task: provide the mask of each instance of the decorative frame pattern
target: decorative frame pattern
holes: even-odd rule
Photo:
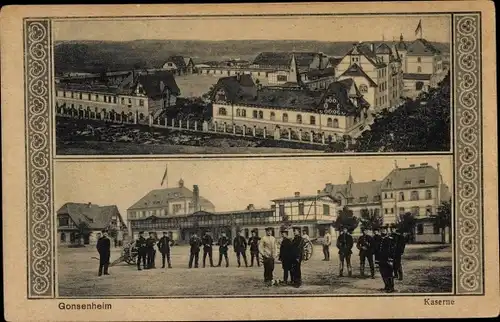
[[[453,16],[454,28],[453,50],[455,57],[454,61],[455,109],[456,135],[455,139],[456,191],[455,223],[456,240],[455,238],[456,256],[455,260],[456,270],[455,280],[457,283],[456,294],[484,294],[483,248],[482,217],[482,148],[481,77],[481,37],[480,14],[457,14]]]
[[[453,34],[453,86],[455,137],[454,136],[455,186],[454,212],[455,286],[454,290],[456,295],[484,295],[484,261],[482,215],[482,152],[481,51],[481,30],[479,13],[467,13],[451,14],[452,18]],[[52,60],[51,19],[24,19],[25,89],[26,164],[27,222],[27,268],[28,284],[27,295],[28,299],[55,298],[56,273],[54,249],[55,216],[52,205],[53,184],[52,179],[52,119],[54,114],[51,108],[52,86],[51,82]]]

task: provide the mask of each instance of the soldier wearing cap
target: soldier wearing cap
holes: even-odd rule
[[[206,259],[207,255],[209,257],[210,267],[214,267],[213,260],[213,256],[212,258],[213,253],[212,251],[213,239],[208,230],[206,230],[204,235],[202,239],[203,249],[203,266],[205,269],[206,265]]]
[[[245,264],[245,267],[248,267],[248,264],[246,254],[247,243],[245,237],[244,237],[241,229],[239,229],[236,236],[233,241],[233,247],[235,254],[236,252],[238,267],[241,267],[240,256],[242,256]]]
[[[292,240],[291,251],[291,268],[292,282],[295,287],[300,287],[302,283],[301,274],[301,264],[303,257],[304,246],[305,242],[304,238],[300,234],[301,232],[300,228],[294,228],[293,233],[294,231],[294,236]]]
[[[292,261],[292,241],[288,237],[288,230],[282,228],[281,232],[282,240],[280,245],[279,258],[282,264],[283,272],[283,279],[284,283],[288,283],[288,276],[290,275],[292,284],[293,282],[293,276],[290,271],[291,271]]]
[[[248,244],[250,247],[251,262],[250,267],[253,267],[254,259],[255,258],[257,264],[260,268],[259,251],[259,247],[260,237],[257,236],[257,232],[254,230],[252,230],[252,236],[248,239]]]
[[[372,280],[374,277],[374,273],[373,250],[373,239],[371,235],[366,234],[366,228],[361,228],[362,235],[358,239],[357,243],[357,247],[359,251],[360,261],[360,274],[363,278],[365,276],[364,272],[365,268],[365,262],[367,259],[369,264]]]
[[[167,259],[168,267],[168,268],[172,268],[171,264],[170,253],[170,247],[172,246],[173,242],[168,235],[168,232],[163,231],[163,236],[158,240],[157,246],[162,255],[162,268],[165,268],[165,259]]]
[[[104,274],[105,275],[109,275],[108,271],[110,256],[110,246],[111,244],[107,234],[107,231],[103,230],[102,232],[102,236],[98,239],[96,247],[98,251],[99,255],[99,263],[98,276],[102,276],[103,272]]]
[[[266,236],[262,237],[260,241],[259,247],[259,251],[261,255],[264,268],[264,281],[267,286],[272,286],[273,275],[275,259],[277,250],[276,247],[276,239],[272,234],[273,228],[269,226],[266,230]]]
[[[353,243],[353,239],[351,235],[348,231],[348,227],[342,227],[342,231],[337,239],[336,245],[339,250],[339,257],[340,261],[339,272],[339,277],[343,277],[344,264],[344,260],[347,264],[348,276],[352,276],[352,271],[351,260],[350,262],[352,251]]]
[[[146,269],[147,267],[146,261],[147,249],[146,244],[146,240],[144,237],[144,232],[142,231],[140,232],[139,233],[139,237],[136,241],[135,246],[138,250],[137,267],[138,270],[141,270],[141,259],[143,264],[143,268]]]
[[[390,293],[394,292],[394,279],[393,275],[395,250],[395,245],[393,237],[387,233],[388,226],[383,226],[381,233],[382,239],[380,244],[379,253],[379,267],[382,279],[384,283],[384,287],[383,291]]]
[[[147,255],[147,268],[150,269],[155,268],[155,259],[156,251],[155,249],[156,239],[154,235],[154,232],[149,232],[149,237],[146,241]]]
[[[404,253],[405,248],[406,244],[406,239],[399,228],[396,228],[393,234],[392,235],[394,239],[396,250],[395,248],[394,267],[394,277],[399,279],[397,280],[403,280],[402,256]]]
[[[194,267],[197,268],[199,267],[199,258],[200,248],[202,244],[202,240],[198,237],[196,233],[194,233],[191,237],[189,242],[190,244],[190,251],[189,268],[192,268],[193,264],[193,259],[194,261]]]
[[[219,261],[217,267],[220,267],[222,262],[222,258],[225,257],[226,267],[230,266],[229,265],[228,256],[228,247],[230,243],[229,239],[224,231],[222,231],[220,236],[218,240],[219,250]]]
[[[382,238],[382,237],[380,234],[380,229],[376,227],[374,228],[373,229],[373,246],[374,254],[375,266],[379,267],[378,266],[379,264],[379,253],[380,245]]]

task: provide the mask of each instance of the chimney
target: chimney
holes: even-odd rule
[[[375,49],[375,47],[374,43],[370,43],[370,49],[373,53]]]
[[[193,185],[193,205],[194,211],[198,211],[200,206],[199,205],[199,190],[198,185]]]
[[[321,195],[321,190],[318,189],[317,191],[317,195]]]
[[[87,206],[89,207],[87,208],[90,208],[92,204],[91,202],[88,202]]]
[[[296,197],[300,197],[300,192],[295,192],[294,195]]]
[[[247,206],[247,210],[254,210],[255,209],[254,204],[250,204]]]
[[[184,182],[182,178],[181,178],[178,183],[179,187],[179,188],[183,188],[184,186]]]

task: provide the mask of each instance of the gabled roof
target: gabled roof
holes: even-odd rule
[[[408,55],[430,56],[431,56],[435,55],[440,53],[440,52],[436,47],[426,40],[421,38],[413,41],[408,47],[407,52],[408,50]]]
[[[223,88],[225,91],[227,96],[230,100],[234,102],[236,100],[241,96],[246,94],[245,88],[252,88],[256,86],[251,76],[252,75],[244,74],[242,75],[232,76],[219,78],[215,88]]]
[[[319,53],[313,52],[263,52],[258,54],[256,58],[254,59],[253,64],[258,65],[262,65],[281,66],[290,65],[292,57],[294,54],[296,62],[299,67],[307,67],[311,64],[315,57],[319,55]]]
[[[350,198],[354,198],[354,203],[360,203],[360,197],[367,197],[367,202],[374,202],[375,196],[380,196],[381,192],[381,181],[371,181],[369,182],[363,182],[355,183],[357,182],[342,184],[327,184],[323,191],[328,194],[334,197]]]
[[[386,64],[382,62],[379,61],[378,58],[374,52],[365,44],[359,43],[361,44],[356,44],[345,54],[347,55],[351,55],[357,53],[364,56],[371,64],[378,68],[386,66]]]
[[[191,61],[193,60],[189,57],[184,57],[184,62],[186,66],[188,66],[190,62]],[[193,63],[194,65],[194,62]]]
[[[339,81],[331,83],[328,87],[323,96],[322,101],[327,97],[333,94],[339,100],[340,104],[341,111],[348,115],[356,114],[361,107],[357,107],[352,103],[351,99],[350,90],[354,87],[356,94],[354,99],[361,98],[361,95],[353,79],[350,78]]]
[[[354,76],[362,77],[366,78],[369,82],[370,86],[375,87],[379,86],[363,71],[363,70],[358,64],[354,63],[343,73],[339,76],[345,76],[356,77]]]
[[[170,56],[167,60],[167,62],[173,62],[176,66],[178,68],[183,69],[181,68],[186,68],[187,64],[184,57],[179,55],[173,55],[175,56]]]
[[[169,202],[181,201],[187,198],[193,198],[194,195],[192,191],[185,187],[176,187],[174,188],[156,189],[151,191],[131,206],[128,210],[151,208],[163,207],[167,206]],[[213,209],[214,206],[210,201],[200,196],[199,199],[199,204],[202,209],[208,207]]]
[[[118,221],[121,225],[125,225],[120,213],[116,205],[105,206],[101,206],[89,203],[88,204],[82,203],[74,203],[70,202],[65,204],[57,211],[57,215],[62,215],[67,214],[77,226],[80,222],[87,222],[90,229],[103,229],[107,228],[111,221],[113,216],[117,216]]]
[[[171,72],[167,71],[159,71],[152,73],[148,73],[136,75],[132,81],[128,80],[124,80],[120,86],[126,91],[133,92],[139,83],[143,86],[147,96],[153,98],[157,98],[163,94],[162,85],[169,89],[174,95],[180,95],[180,90],[175,80],[174,76]]]
[[[385,54],[392,55],[392,49],[386,44],[385,43],[381,43],[375,50],[375,53],[378,54]]]
[[[417,166],[405,168],[397,168],[392,170],[383,180],[382,189],[403,189],[423,187],[432,186],[437,186],[439,180],[440,174],[438,170],[433,167],[429,165],[417,165]],[[409,185],[405,184],[405,181],[412,181]],[[420,180],[424,180],[421,184]]]
[[[342,58],[340,58],[330,57],[329,60],[330,63],[333,68],[335,68],[342,60]]]

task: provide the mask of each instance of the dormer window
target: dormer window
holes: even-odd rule
[[[405,180],[404,183],[405,186],[410,186],[411,184],[411,180]]]

